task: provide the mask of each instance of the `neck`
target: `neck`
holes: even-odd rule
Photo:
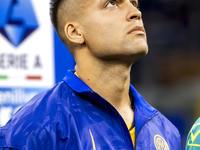
[[[84,61],[84,66],[77,64],[76,67],[76,71],[80,78],[92,89],[97,93],[103,97],[112,104],[114,105],[118,105],[128,99],[129,102],[129,94],[130,74],[130,67],[126,67],[122,65],[113,63],[107,63],[105,64],[103,63],[96,65],[93,63],[88,63],[87,66],[85,62]]]
[[[79,59],[79,61],[76,61],[77,65],[76,65],[75,69],[80,78],[92,89],[97,93],[106,99],[109,103],[115,107],[118,111],[126,121],[132,123],[133,119],[132,117],[123,117],[124,116],[126,116],[126,113],[132,114],[134,114],[129,112],[132,111],[131,107],[131,103],[129,95],[130,77],[130,73],[131,65],[120,64],[120,63],[112,61],[104,60],[106,61],[101,61],[90,59],[82,59],[84,60]]]

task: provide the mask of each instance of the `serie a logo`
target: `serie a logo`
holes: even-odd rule
[[[37,28],[38,28],[38,23],[30,0],[0,0],[0,33],[12,44],[16,47],[20,44]]]

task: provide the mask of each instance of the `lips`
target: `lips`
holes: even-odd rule
[[[133,33],[138,34],[145,34],[145,31],[143,26],[136,26],[127,33],[129,34],[135,34]]]

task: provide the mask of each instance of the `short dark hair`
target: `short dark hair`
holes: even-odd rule
[[[53,25],[57,32],[58,28],[58,23],[57,14],[59,6],[63,0],[51,0],[50,5],[50,18]]]

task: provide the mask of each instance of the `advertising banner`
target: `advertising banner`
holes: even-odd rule
[[[51,87],[54,86],[56,79],[55,64],[60,64],[55,62],[55,58],[60,56],[57,53],[55,56],[55,42],[58,37],[54,37],[55,33],[50,22],[49,9],[49,1],[43,0],[42,1],[36,0],[0,0],[0,69],[0,126],[4,125],[8,120],[20,107],[34,96],[34,95]],[[72,61],[72,59],[68,59],[68,61]],[[74,66],[74,63],[69,64]]]

